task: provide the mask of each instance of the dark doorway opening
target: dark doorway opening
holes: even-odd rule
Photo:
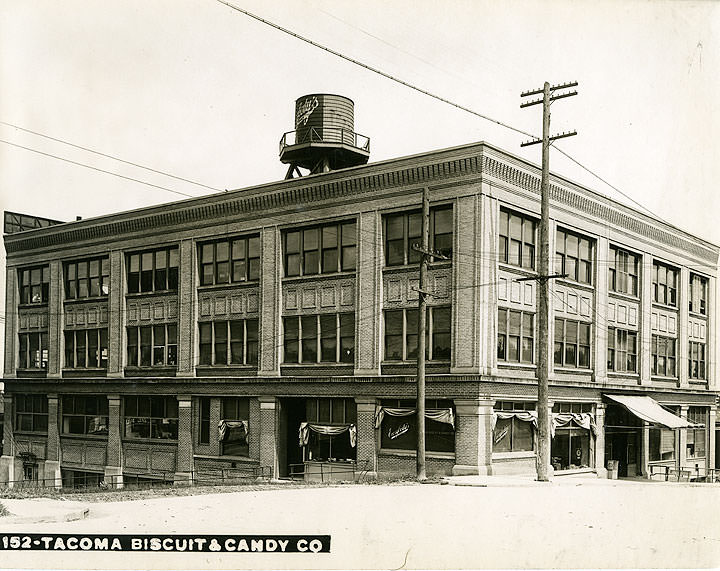
[[[609,404],[606,411],[605,424],[605,459],[606,467],[609,460],[614,460],[618,462],[618,477],[634,477],[640,474],[641,465],[642,421],[620,405]]]

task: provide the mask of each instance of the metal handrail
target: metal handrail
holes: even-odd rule
[[[370,152],[370,138],[348,129],[333,127],[320,127],[322,128],[310,127],[312,128],[289,131],[283,134],[279,144],[279,148],[280,154],[286,147],[301,144],[317,142],[346,144],[367,152]],[[354,141],[351,143],[346,143],[348,139]]]

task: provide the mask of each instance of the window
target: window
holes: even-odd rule
[[[590,336],[591,324],[559,318],[555,318],[554,347],[554,364],[560,367],[583,368],[590,368]]]
[[[81,299],[108,295],[110,286],[109,257],[103,257],[94,259],[65,263],[65,294],[67,299]]]
[[[508,415],[508,418],[497,418],[493,434],[493,452],[511,452],[530,451],[534,450],[533,426],[531,421],[522,420],[517,416]],[[535,403],[525,402],[497,401],[494,407],[495,411],[510,413],[519,413],[536,410]]]
[[[671,377],[676,377],[676,339],[656,335],[652,335],[652,345],[651,349],[652,357],[652,375]]]
[[[696,427],[687,429],[686,454],[686,458],[704,458],[706,455],[706,421],[707,409],[703,407],[691,406],[688,410],[687,418],[689,422],[693,423]]]
[[[91,329],[89,330],[83,330],[65,331],[65,361],[64,366],[69,369],[80,368],[107,368],[108,352],[108,329]]]
[[[410,450],[415,451],[417,447],[417,412],[412,412],[411,414],[399,416],[384,414],[380,429],[381,433],[381,448],[389,450]],[[425,431],[426,451],[431,452],[441,452],[451,453],[455,452],[455,430],[453,425],[446,422],[437,421],[425,416]],[[382,406],[386,408],[397,408],[416,411],[416,399],[383,399]],[[453,409],[453,402],[449,400],[425,399],[426,413],[430,410]]]
[[[285,277],[333,273],[343,271],[354,271],[356,267],[356,221],[336,223],[304,228],[299,230],[286,230],[283,234]]]
[[[636,296],[638,295],[639,267],[640,256],[611,245],[610,250],[609,283],[609,287],[610,291]]]
[[[508,362],[533,363],[534,333],[534,314],[509,309],[501,308],[498,311],[498,331],[497,352],[498,360]]]
[[[18,270],[20,297],[20,304],[44,304],[48,303],[49,297],[49,265],[42,266]]]
[[[386,266],[394,266],[420,263],[421,253],[414,249],[415,244],[420,245],[422,241],[422,213],[417,211],[385,215],[384,220],[385,252]],[[433,207],[430,211],[429,245],[430,251],[437,251],[444,256],[452,258],[453,236],[453,213],[452,206]]]
[[[258,364],[258,319],[249,320],[238,320],[199,323],[200,343],[199,365],[245,365]]]
[[[637,372],[637,332],[609,327],[608,330],[608,358],[607,367],[608,371],[635,373]]]
[[[305,400],[306,408],[306,421],[313,424],[338,427],[346,426],[350,424],[356,424],[356,404],[353,398],[309,398]],[[306,460],[325,461],[334,461],[339,460],[352,461],[356,460],[356,448],[351,445],[350,432],[346,431],[334,435],[330,434],[323,434],[310,429],[307,444],[304,448],[304,456]]]
[[[385,360],[392,361],[409,361],[417,358],[418,338],[418,309],[399,309],[397,310],[388,310],[384,311],[385,331]],[[431,360],[451,360],[451,307],[427,307],[426,328],[426,359]]]
[[[556,233],[556,248],[555,269],[556,273],[566,275],[570,279],[581,283],[592,284],[593,264],[593,243],[590,239],[562,229],[558,229]]]
[[[198,444],[210,444],[210,407],[211,403],[209,397],[201,397],[199,400],[199,429]]]
[[[552,412],[555,413],[571,413],[575,414],[592,413],[592,403],[563,402],[554,402]]]
[[[22,432],[41,432],[46,433],[48,429],[48,401],[46,395],[32,395],[18,394],[14,396],[15,406],[15,430]]]
[[[178,433],[178,402],[176,397],[166,396],[124,396],[124,410],[125,438],[177,439]]]
[[[690,274],[689,310],[691,312],[707,315],[707,305],[708,283],[708,279],[696,274]]]
[[[260,271],[260,239],[258,235],[211,242],[201,244],[199,248],[200,280],[200,285],[208,285],[234,283],[258,280]]]
[[[355,315],[351,313],[330,314],[283,317],[284,345],[284,363],[354,363],[355,335]]]
[[[499,247],[499,261],[508,264],[529,269],[535,269],[536,221],[526,216],[501,209],[500,214]]]
[[[127,365],[132,367],[173,366],[177,366],[177,324],[158,324],[150,326],[132,326],[127,328]]]
[[[223,427],[221,442],[221,454],[233,456],[249,456],[248,434],[249,430],[249,399],[236,397],[227,397],[222,399],[222,416],[221,420]]]
[[[675,307],[677,307],[677,279],[678,271],[666,265],[659,262],[653,262],[653,269],[652,283],[653,287],[653,301],[659,303]]]
[[[47,369],[48,363],[48,332],[33,332],[31,333],[19,333],[19,353],[18,368],[23,369]]]
[[[651,425],[649,429],[649,461],[671,461],[675,459],[676,439],[676,431],[673,429]],[[670,412],[677,415],[678,413],[677,407],[664,407]]]
[[[688,374],[691,379],[706,379],[705,343],[690,341],[689,344],[688,361],[689,369]]]
[[[128,272],[128,293],[152,292],[157,291],[178,291],[178,247],[170,247],[161,249],[129,254],[127,258]]]
[[[108,435],[108,400],[106,396],[96,396],[64,395],[62,399],[62,433],[67,434],[94,435]]]

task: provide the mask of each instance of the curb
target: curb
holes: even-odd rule
[[[59,523],[76,521],[86,519],[89,515],[90,510],[88,507],[77,510],[55,515],[49,515],[27,516],[12,515],[0,518],[0,525],[5,524],[23,524],[46,523]]]

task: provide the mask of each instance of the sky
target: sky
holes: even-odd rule
[[[90,217],[217,192],[207,188],[122,163],[23,131],[17,126],[221,190],[240,188],[283,179],[286,169],[277,157],[281,134],[294,128],[294,100],[308,93],[338,93],[355,101],[355,131],[370,137],[372,162],[483,140],[539,164],[540,146],[519,147],[528,137],[438,101],[350,63],[255,20],[215,0],[153,0],[110,2],[83,0],[0,0],[0,203],[0,209],[63,220]],[[520,109],[522,91],[577,80],[578,96],[557,101],[552,108],[552,133],[576,129],[579,135],[557,142],[557,146],[631,198],[635,204],[554,150],[551,156],[551,171],[636,207],[638,202],[664,220],[720,245],[720,197],[715,188],[720,177],[717,137],[720,126],[720,2],[613,0],[508,0],[368,0],[361,2],[338,0],[236,0],[235,5],[398,78],[526,132],[541,133],[541,106]],[[66,162],[74,161],[169,189],[163,190]],[[8,143],[65,158],[59,160]],[[4,270],[0,278],[0,294],[4,300]]]

